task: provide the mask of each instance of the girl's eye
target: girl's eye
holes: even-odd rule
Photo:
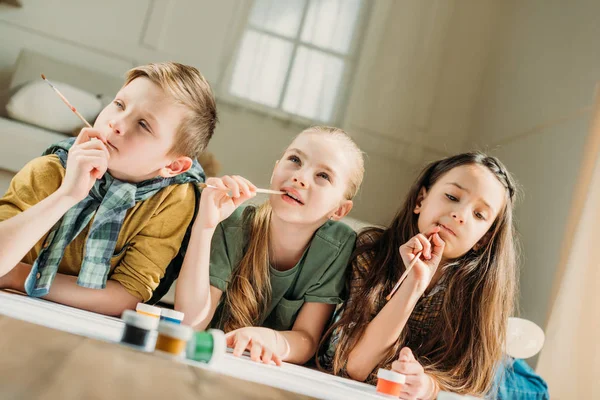
[[[300,161],[299,157],[293,155],[289,157],[288,156],[288,160],[294,163],[300,163],[301,159]]]
[[[330,181],[331,180],[329,175],[326,173],[322,172],[318,174],[317,175],[317,176],[322,178],[328,181]]]
[[[476,212],[475,214],[476,218],[480,219],[481,220],[485,220],[485,216],[481,213],[480,212]]]
[[[118,100],[115,100],[114,103],[116,106],[122,109],[124,109],[124,106],[122,102]]]
[[[147,124],[144,120],[141,120],[139,123],[140,126],[144,129],[148,131],[149,131],[149,128]]]
[[[446,197],[450,200],[456,202],[459,200],[455,197],[449,194],[446,194]]]

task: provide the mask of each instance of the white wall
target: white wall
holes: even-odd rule
[[[354,76],[354,84],[347,98],[341,125],[349,131],[367,153],[365,184],[352,214],[356,218],[380,224],[386,223],[395,212],[407,187],[423,162],[462,149],[468,140],[468,128],[472,118],[472,108],[479,92],[487,51],[486,43],[492,32],[495,6],[492,0],[437,0],[424,2],[419,0],[371,0],[370,20]],[[0,5],[0,91],[7,86],[12,67],[21,48],[25,47],[117,76],[132,66],[151,61],[174,59],[197,66],[217,88],[231,53],[250,0],[103,0],[23,0],[21,9]],[[303,126],[221,103],[219,107],[221,122],[210,148],[223,163],[223,173],[242,173],[262,185],[268,181],[274,160]]]
[[[592,0],[582,0],[568,4],[562,1],[536,0],[525,1],[514,0],[505,2],[499,10],[499,25],[491,46],[492,50],[473,124],[472,135],[482,146],[493,148],[524,187],[525,197],[518,206],[516,216],[524,247],[524,261],[521,276],[521,303],[522,315],[545,327],[550,297],[574,187],[578,174],[583,147],[588,131],[590,113],[581,111],[592,104],[595,86],[600,76],[600,53],[597,42],[600,35],[600,3]]]

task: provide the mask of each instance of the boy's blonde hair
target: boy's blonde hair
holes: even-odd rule
[[[216,102],[211,87],[205,78],[196,68],[173,62],[166,62],[162,63],[152,63],[134,68],[127,72],[125,86],[135,79],[142,77],[147,78],[171,96],[178,103],[186,107],[189,111],[188,115],[182,120],[175,135],[173,146],[168,153],[187,156],[195,159],[204,151],[214,132],[215,126],[218,121],[216,107]]]

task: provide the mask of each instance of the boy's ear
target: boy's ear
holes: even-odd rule
[[[422,187],[419,192],[417,199],[416,205],[413,211],[415,215],[416,214],[419,214],[421,210],[423,200],[426,198],[427,194],[426,188]]]
[[[167,178],[172,177],[178,175],[187,171],[192,167],[193,163],[192,158],[185,156],[180,156],[167,165],[161,169],[159,175],[162,177]]]
[[[334,212],[333,214],[329,216],[329,219],[333,220],[338,221],[344,217],[350,212],[353,207],[353,203],[352,200],[344,200],[338,207]]]

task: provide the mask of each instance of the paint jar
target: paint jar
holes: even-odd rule
[[[147,351],[150,345],[152,333],[156,328],[158,324],[158,319],[138,313],[132,310],[125,310],[121,317],[125,324],[121,339],[121,343],[137,349]]]
[[[160,319],[161,313],[161,308],[153,306],[143,303],[138,303],[136,307],[136,312],[140,313],[140,314],[155,318]]]
[[[211,330],[195,332],[194,334],[188,343],[186,351],[187,358],[196,361],[208,364],[214,364],[223,358],[226,352],[226,343],[224,331],[213,329],[209,329]]]
[[[184,317],[184,313],[169,309],[165,308],[164,307],[161,311],[160,320],[163,321],[172,323],[177,324],[181,324],[182,321]]]
[[[178,357],[183,356],[188,340],[193,336],[193,329],[189,326],[171,323],[172,322],[161,321],[158,326],[158,336],[155,347],[155,351],[165,353],[171,356]]]
[[[395,398],[399,397],[406,380],[406,376],[402,374],[389,370],[383,369],[379,369],[377,375],[378,378],[376,390],[380,394],[387,395]]]

